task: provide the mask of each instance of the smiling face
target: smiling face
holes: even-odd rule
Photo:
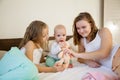
[[[84,20],[81,20],[76,23],[76,27],[78,34],[82,36],[83,37],[88,37],[91,31],[91,27],[89,22],[88,24],[88,21]]]
[[[90,40],[90,41],[94,39],[98,30],[98,29],[95,24],[94,20],[91,15],[87,12],[83,12],[81,13],[74,19],[73,26],[73,34],[74,44],[76,45],[81,44],[80,41],[83,37],[85,37]]]

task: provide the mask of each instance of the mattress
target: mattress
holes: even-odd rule
[[[82,80],[82,77],[89,72],[99,71],[107,73],[111,75],[113,75],[115,74],[111,71],[107,69],[109,68],[107,68],[103,66],[102,66],[98,68],[92,68],[84,64],[80,63],[76,61],[75,60],[73,65],[75,66],[73,68],[69,68],[61,72],[51,73],[39,73],[39,76],[40,80]]]

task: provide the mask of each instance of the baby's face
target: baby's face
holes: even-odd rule
[[[55,40],[59,43],[60,42],[65,42],[66,40],[66,30],[64,29],[56,29],[54,36],[55,36]]]

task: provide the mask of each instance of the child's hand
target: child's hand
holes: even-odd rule
[[[69,54],[74,57],[76,57],[76,53],[75,53],[70,49],[64,49],[63,51],[64,55],[65,53]]]
[[[63,65],[54,65],[54,67],[58,73],[58,71],[62,71],[66,68],[64,68]]]
[[[66,42],[59,42],[59,44],[62,49],[67,48],[67,46]]]
[[[62,66],[63,62],[64,61],[58,60],[60,61],[55,62],[54,66]]]

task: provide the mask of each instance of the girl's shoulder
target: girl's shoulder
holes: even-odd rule
[[[112,34],[108,28],[103,28],[99,30],[98,33],[98,34],[103,41],[105,42],[106,39],[112,40]]]
[[[109,29],[105,27],[100,29],[99,28],[99,33],[108,32],[109,32]]]
[[[98,34],[101,36],[107,34],[111,34],[110,30],[108,28],[104,27],[104,28],[99,29]]]
[[[28,41],[24,47],[27,49],[35,49],[35,45],[33,41],[29,40],[31,41]]]

